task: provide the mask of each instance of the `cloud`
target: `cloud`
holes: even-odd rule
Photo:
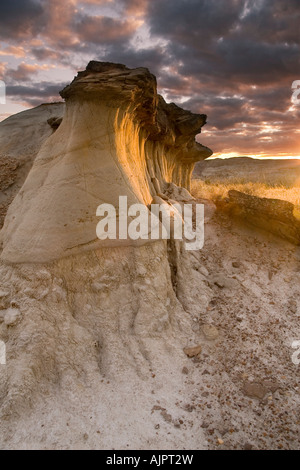
[[[160,35],[173,41],[179,42],[182,45],[188,45],[199,50],[205,49],[210,42],[216,37],[221,37],[228,33],[238,19],[243,7],[243,1],[229,0],[203,0],[200,2],[197,0],[186,0],[180,1],[167,0],[163,1],[154,1],[149,3],[148,18],[152,34],[156,35]]]
[[[230,74],[232,79],[239,80],[244,83],[277,83],[284,79],[291,79],[296,74],[300,74],[300,50],[299,45],[286,45],[281,43],[269,44],[255,42],[249,38],[249,39],[238,40],[230,39],[218,45],[216,49],[218,56],[222,57],[223,61],[224,72]]]
[[[7,65],[6,61],[5,63],[1,62],[3,63],[0,63],[0,79],[3,80],[6,70],[6,65]]]
[[[7,79],[11,79],[15,81],[26,81],[31,77],[37,73],[39,71],[43,70],[47,70],[52,67],[46,64],[42,65],[35,64],[33,65],[22,62],[17,68],[18,69],[9,69],[6,71],[6,75]]]
[[[130,67],[148,67],[157,77],[159,91],[170,101],[174,101],[193,111],[208,114],[208,124],[204,129],[200,140],[217,151],[223,148],[245,153],[248,145],[248,153],[292,149],[298,149],[300,155],[299,134],[300,107],[291,111],[291,83],[300,78],[300,41],[299,37],[300,9],[300,0],[144,0],[16,0],[9,0],[4,6],[0,19],[0,38],[6,42],[1,53],[9,63],[0,65],[0,73],[22,83],[23,87],[9,87],[15,100],[19,99],[33,105],[59,96],[49,82],[36,83],[35,74],[46,66],[57,65],[57,77],[53,70],[50,75],[59,81],[67,77],[66,69],[73,72],[77,67],[83,69],[90,59],[125,63]]]
[[[218,77],[221,83],[228,77],[236,81],[257,83],[274,81],[300,73],[300,55],[299,40],[300,4],[291,0],[283,7],[283,2],[264,0],[259,1],[213,0],[206,0],[199,2],[195,0],[184,0],[180,2],[168,0],[162,2],[151,2],[149,9],[149,16],[148,20],[152,34],[169,39],[168,52],[179,65],[180,73],[184,76],[200,76]],[[297,41],[292,40],[297,32]],[[258,22],[262,27],[257,27]]]
[[[298,0],[285,0],[284,2],[280,0],[266,0],[258,2],[246,2],[245,16],[241,19],[240,28],[237,29],[236,36],[253,37],[258,41],[266,43],[282,42],[295,43],[299,43],[300,4]]]
[[[122,20],[101,16],[83,16],[77,24],[76,27],[76,31],[81,41],[87,41],[96,44],[112,44],[123,41],[128,41],[135,32],[139,24],[137,21],[132,21]]]
[[[7,47],[2,50],[0,50],[0,56],[12,56],[15,58],[22,58],[26,56],[26,52],[24,48],[22,47],[11,46]]]
[[[165,53],[164,48],[157,46],[156,48],[142,49],[137,50],[132,47],[124,45],[115,44],[106,49],[105,55],[100,56],[96,56],[96,59],[100,60],[123,63],[130,67],[130,68],[143,67],[149,68],[152,73],[158,76],[162,67],[168,64],[168,57]]]
[[[142,17],[143,17],[147,14],[150,3],[149,0],[120,0],[120,3],[123,9],[123,12],[129,16]]]
[[[38,48],[32,47],[31,52],[36,59],[41,61],[50,60],[62,60],[64,56],[65,55],[61,53],[52,49],[45,47],[36,47]]]
[[[62,101],[59,95],[59,91],[63,89],[68,83],[65,82],[54,84],[50,82],[42,82],[40,83],[33,83],[29,86],[15,85],[8,85],[6,90],[7,96],[11,97],[15,101],[26,103],[32,106],[37,106],[45,102]]]
[[[0,29],[0,38],[7,41],[12,38],[24,39],[29,38],[41,31],[43,27],[45,19],[43,16],[44,13],[43,2],[38,0],[11,0],[1,2]]]

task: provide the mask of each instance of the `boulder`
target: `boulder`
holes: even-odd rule
[[[254,226],[261,228],[278,236],[296,245],[300,245],[300,220],[299,209],[290,202],[276,199],[262,198],[250,195],[231,189],[228,193],[228,198],[217,203],[218,209],[227,212],[232,216],[240,219]]]

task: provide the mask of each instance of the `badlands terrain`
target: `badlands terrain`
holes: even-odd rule
[[[194,178],[213,182],[211,183],[219,182],[234,183],[240,181],[256,183],[263,183],[271,185],[294,185],[300,182],[300,160],[296,159],[257,159],[246,157],[236,157],[225,159],[211,159],[199,162],[195,165],[194,174]]]
[[[0,339],[6,346],[6,365],[0,365],[0,448],[8,449],[300,449],[299,367],[293,342],[300,340],[300,254],[298,245],[239,219],[198,194],[196,202],[190,194],[192,173],[195,163],[210,156],[213,152],[194,140],[206,121],[206,116],[193,114],[165,101],[157,94],[155,77],[146,69],[129,69],[122,65],[92,62],[61,94],[65,102],[44,105],[9,118],[0,124],[1,158],[1,190]],[[116,205],[119,195],[127,195],[129,202],[148,205],[154,200],[172,207],[175,202],[205,205],[205,241],[203,249],[195,252],[185,250],[184,243],[176,240],[135,243],[122,240],[109,244],[96,239],[96,207],[105,201]]]

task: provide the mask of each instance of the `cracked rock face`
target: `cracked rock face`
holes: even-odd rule
[[[2,259],[11,262],[46,262],[81,252],[99,245],[95,229],[97,224],[96,209],[101,203],[108,203],[117,208],[119,195],[127,196],[129,205],[136,203],[150,204],[154,196],[167,191],[171,184],[189,189],[191,175],[195,162],[210,156],[212,152],[194,140],[206,121],[206,116],[193,114],[178,107],[174,104],[166,104],[162,97],[157,94],[155,77],[145,68],[130,69],[122,65],[96,62],[92,62],[60,94],[66,101],[66,110],[61,124],[42,146],[27,179],[9,209],[2,232],[3,248]]]

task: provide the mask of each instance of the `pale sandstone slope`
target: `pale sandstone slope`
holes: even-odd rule
[[[54,131],[47,122],[55,117],[61,118],[64,112],[65,105],[62,103],[45,104],[35,108],[11,116],[4,121],[0,123],[0,140],[1,144],[0,153],[0,229],[2,227],[7,210],[10,204],[22,186],[32,166],[34,160],[42,144]]]

